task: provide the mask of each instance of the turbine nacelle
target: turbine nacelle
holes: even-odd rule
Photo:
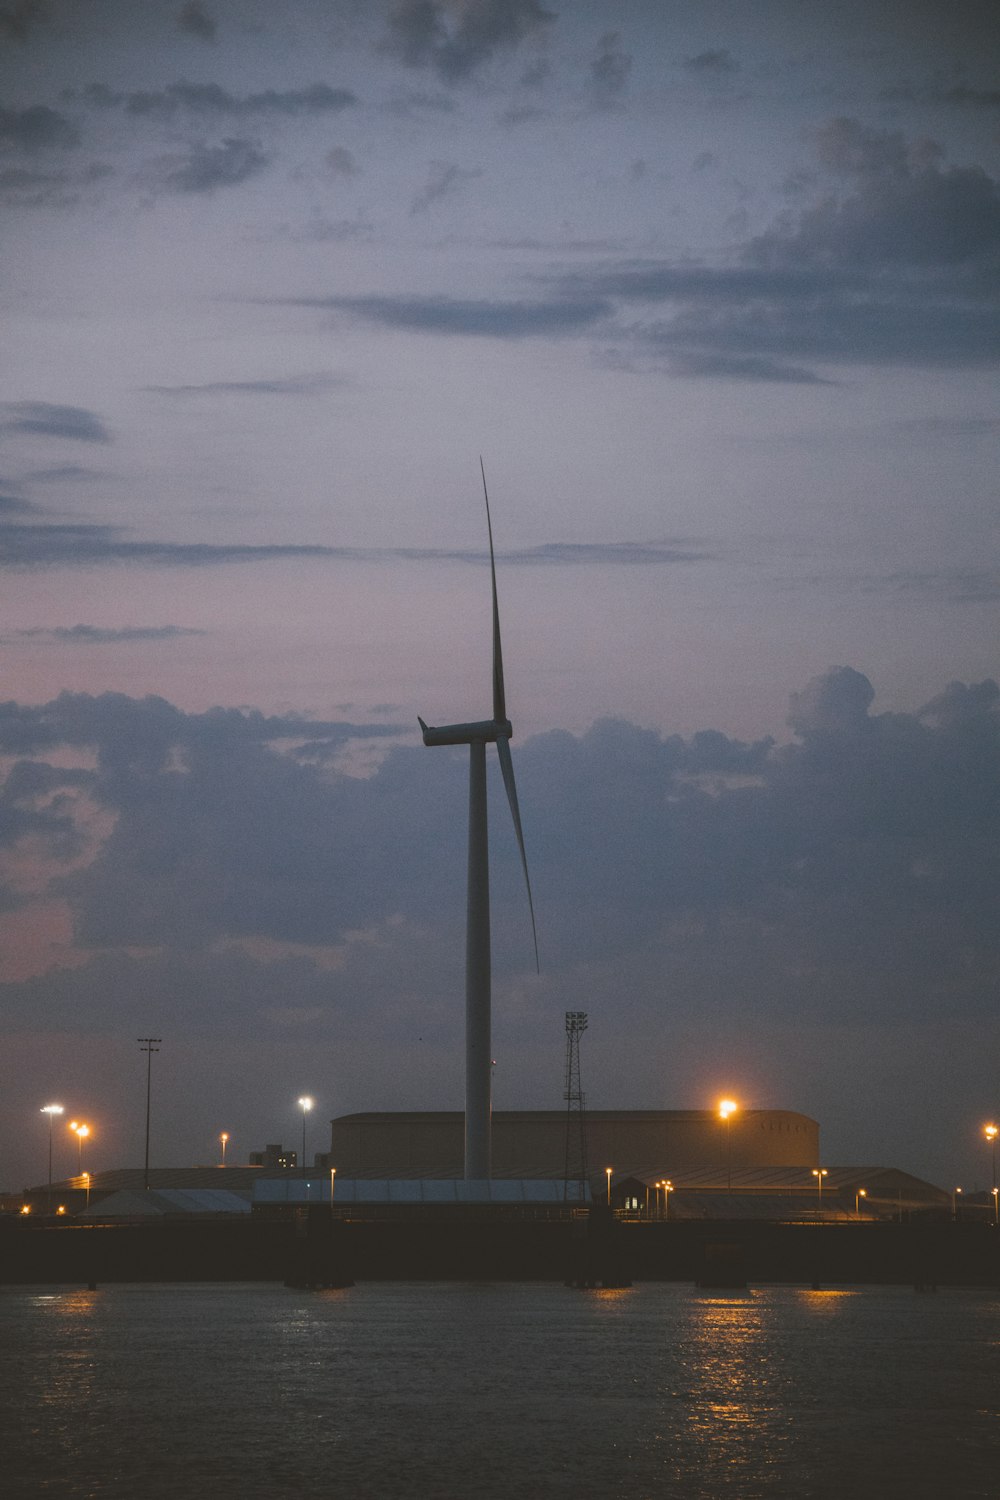
[[[422,733],[424,745],[432,746],[463,745],[477,743],[496,743],[502,739],[509,740],[512,736],[512,726],[509,720],[495,720],[436,727],[425,724],[423,720],[418,718]]]

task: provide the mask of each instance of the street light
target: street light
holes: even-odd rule
[[[298,1103],[302,1111],[302,1176],[306,1177],[306,1118],[309,1111],[311,1111],[314,1105],[314,1100],[308,1096],[299,1097]]]
[[[674,1190],[672,1182],[668,1180],[663,1180],[664,1200],[664,1217],[665,1221],[669,1221],[669,1193]]]
[[[84,1172],[83,1175],[86,1193],[85,1202],[85,1210],[89,1209],[89,1203],[91,1183],[91,1174],[88,1172]]]
[[[992,1194],[994,1202],[994,1212],[995,1224],[1000,1223],[1000,1199],[997,1194],[1000,1194],[1000,1190],[995,1186],[992,1190]]]
[[[961,1186],[958,1186],[953,1189],[952,1196],[952,1211],[953,1219],[957,1220],[957,1195],[962,1194],[963,1190]]]
[[[827,1169],[812,1169],[812,1174],[817,1180],[819,1207],[822,1208],[822,1194],[823,1178],[828,1175]]]
[[[727,1192],[731,1193],[731,1116],[739,1109],[735,1101],[728,1099],[723,1099],[719,1105],[719,1114],[726,1126],[727,1181]]]
[[[862,1188],[857,1191],[855,1197],[855,1212],[856,1218],[859,1217],[859,1200],[867,1197],[867,1193],[865,1189]]]
[[[51,1212],[51,1204],[53,1173],[53,1117],[64,1113],[64,1106],[57,1104],[50,1104],[42,1107],[39,1111],[48,1115],[48,1205]]]
[[[84,1140],[90,1135],[90,1127],[84,1123],[80,1123],[76,1121],[72,1121],[68,1128],[77,1136],[78,1144],[78,1175],[82,1175],[82,1156]]]
[[[610,1209],[611,1203],[611,1181],[613,1168],[609,1166],[605,1168],[605,1172],[607,1181],[607,1205]]]
[[[998,1131],[997,1125],[993,1123],[987,1123],[984,1128],[984,1136],[991,1145],[992,1167],[992,1179],[993,1189],[996,1190],[997,1186],[997,1171],[996,1146]]]
[[[330,1169],[331,1185],[331,1211],[332,1213],[335,1191],[335,1186],[336,1168],[334,1167]]]
[[[221,1149],[221,1166],[225,1167],[226,1152],[226,1148],[230,1135],[226,1132],[221,1132],[219,1137]]]

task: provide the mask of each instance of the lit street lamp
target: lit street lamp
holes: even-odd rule
[[[90,1134],[90,1128],[87,1124],[74,1121],[69,1124],[69,1129],[77,1136],[78,1146],[78,1175],[82,1175],[82,1161],[83,1145],[85,1140]]]
[[[51,1201],[53,1174],[53,1116],[64,1114],[64,1107],[58,1104],[51,1104],[41,1107],[40,1111],[48,1116],[48,1180],[49,1208],[51,1211]]]
[[[1000,1223],[1000,1197],[998,1197],[1000,1190],[995,1186],[992,1190],[992,1195],[994,1202],[994,1212],[995,1224]]]
[[[221,1166],[225,1167],[226,1153],[226,1148],[230,1135],[226,1132],[222,1132],[219,1137],[221,1150]]]
[[[674,1190],[672,1182],[668,1180],[663,1180],[664,1200],[664,1217],[665,1221],[669,1221],[669,1193]]]
[[[726,1126],[727,1183],[727,1192],[731,1193],[731,1116],[736,1112],[738,1107],[735,1101],[724,1099],[719,1104],[719,1114]]]
[[[952,1211],[953,1219],[957,1220],[957,1195],[962,1194],[963,1190],[961,1186],[958,1186],[953,1189],[952,1198]]]
[[[605,1171],[607,1182],[607,1205],[610,1209],[611,1203],[611,1189],[612,1167],[607,1167]]]
[[[991,1145],[992,1167],[992,1183],[994,1191],[997,1189],[997,1170],[996,1147],[998,1131],[997,1125],[993,1123],[988,1123],[984,1128],[984,1136]]]
[[[299,1097],[298,1103],[302,1111],[302,1176],[306,1177],[306,1118],[309,1111],[311,1111],[314,1105],[314,1100],[308,1096]]]
[[[330,1169],[331,1185],[331,1210],[332,1212],[335,1192],[335,1178],[337,1169],[334,1167]]]
[[[820,1210],[822,1207],[822,1196],[823,1178],[828,1175],[827,1169],[812,1169],[812,1175],[817,1178],[818,1199]]]
[[[855,1212],[856,1218],[859,1217],[859,1200],[867,1197],[867,1193],[865,1189],[860,1189],[856,1192],[855,1199]]]
[[[86,1192],[85,1201],[85,1212],[89,1207],[89,1203],[91,1183],[91,1174],[85,1171],[82,1175],[84,1179],[84,1183]]]

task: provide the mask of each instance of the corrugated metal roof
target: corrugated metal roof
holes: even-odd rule
[[[385,1203],[400,1204],[526,1203],[547,1204],[580,1201],[578,1184],[570,1183],[565,1198],[562,1181],[538,1179],[495,1179],[485,1180],[401,1178],[391,1179],[341,1179],[338,1175],[334,1197],[336,1205]],[[330,1180],[305,1180],[301,1179],[263,1180],[254,1184],[253,1201],[255,1205],[325,1203],[330,1201]]]
[[[120,1191],[91,1206],[79,1217],[102,1220],[111,1218],[161,1217],[178,1214],[250,1214],[251,1206],[248,1196],[219,1189],[151,1189],[147,1191]]]

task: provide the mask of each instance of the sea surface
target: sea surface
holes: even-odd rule
[[[0,1288],[0,1493],[8,1500],[26,1497],[207,1497],[377,1497],[388,1500],[516,1500],[671,1497],[876,1497],[945,1500],[1000,1496],[1000,1295],[990,1291],[767,1287],[742,1295],[703,1294],[688,1286],[646,1283],[623,1291],[583,1291],[545,1284],[361,1283],[350,1289],[310,1294],[269,1284],[110,1286],[99,1289]]]

